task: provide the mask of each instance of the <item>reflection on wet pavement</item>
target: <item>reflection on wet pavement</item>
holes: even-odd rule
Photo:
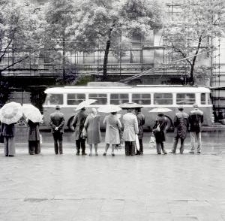
[[[203,154],[206,153],[210,153],[214,154],[225,153],[225,149],[224,145],[225,141],[225,131],[216,131],[212,132],[202,132],[202,148]],[[27,133],[28,131],[26,127],[22,127],[24,128],[16,128],[16,143],[21,145],[27,143]],[[49,146],[53,145],[53,140],[52,135],[50,130],[48,131],[41,131],[41,133],[43,137],[43,142],[42,147],[45,147],[45,145]],[[73,148],[75,144],[74,139],[74,133],[72,132],[68,132],[68,131],[64,133],[64,145],[65,143],[68,148]],[[172,148],[173,142],[173,132],[169,132],[171,133],[167,133],[167,137],[165,145],[166,149],[170,150]],[[145,149],[149,149],[149,141],[151,134],[151,132],[145,132],[144,135],[143,141]],[[190,138],[189,133],[185,141],[185,149],[188,150],[190,149]],[[104,148],[104,140],[105,134],[106,133],[102,132],[102,142],[100,143],[99,148]],[[179,149],[179,145],[178,143],[178,148],[176,149]]]

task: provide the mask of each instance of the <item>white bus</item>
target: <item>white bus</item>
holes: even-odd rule
[[[60,104],[61,110],[65,116],[66,124],[68,127],[75,113],[75,109],[78,104],[84,100],[89,99],[93,99],[98,100],[90,106],[97,108],[109,104],[119,105],[123,103],[134,102],[143,105],[142,112],[146,118],[145,128],[151,129],[158,113],[152,113],[148,112],[153,108],[158,107],[166,107],[171,109],[172,111],[166,113],[172,128],[174,116],[178,106],[182,104],[186,113],[193,109],[193,104],[197,103],[199,107],[204,113],[204,125],[209,126],[214,122],[212,107],[210,96],[210,89],[205,87],[189,86],[143,85],[132,86],[122,85],[116,85],[112,83],[95,83],[84,86],[70,86],[49,88],[45,90],[46,95],[46,99],[43,105],[44,124],[49,126],[50,114],[55,111],[55,106]],[[103,128],[102,122],[105,115],[106,114],[100,113],[102,115],[101,120],[101,128]],[[123,110],[119,113],[124,114],[126,110]]]

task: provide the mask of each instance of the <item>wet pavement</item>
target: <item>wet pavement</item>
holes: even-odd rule
[[[184,221],[189,220],[212,221],[220,221],[225,220],[225,149],[224,145],[225,137],[225,130],[212,133],[203,133],[202,137],[203,143],[202,155],[192,155],[188,153],[190,146],[190,137],[186,139],[184,155],[177,154],[157,155],[155,149],[149,148],[148,144],[150,133],[145,133],[144,142],[145,154],[141,156],[129,157],[124,156],[124,149],[115,152],[116,156],[112,157],[110,153],[105,157],[101,156],[104,150],[104,142],[99,145],[99,156],[75,156],[73,133],[67,132],[64,137],[64,155],[54,155],[51,132],[42,132],[43,138],[42,151],[40,155],[32,156],[28,155],[27,142],[24,130],[17,130],[16,157],[12,158],[4,157],[2,144],[0,144],[0,220],[7,221],[51,221],[71,221],[134,221],[138,220],[145,221]],[[172,146],[173,134],[169,133],[167,137],[166,148],[169,152]]]

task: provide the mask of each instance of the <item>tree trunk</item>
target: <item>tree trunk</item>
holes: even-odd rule
[[[202,36],[200,36],[199,39],[198,46],[196,50],[195,55],[193,58],[191,66],[190,75],[190,84],[193,85],[194,85],[194,70],[196,62],[197,56],[199,52],[199,48],[200,50],[202,40]]]
[[[67,79],[65,79],[66,75],[65,66],[66,62],[65,59],[66,53],[65,49],[66,51],[65,46],[65,31],[64,29],[63,36],[63,77],[62,75],[63,80],[63,84],[65,84],[65,80]]]
[[[115,26],[115,23],[113,23],[113,24],[109,30],[108,33],[108,39],[106,43],[105,53],[104,54],[103,73],[102,81],[106,81],[108,76],[107,75],[107,70],[108,60],[108,56],[111,44],[111,39],[113,27]]]
[[[102,81],[106,81],[107,79],[107,72],[108,58],[109,51],[111,43],[111,41],[109,40],[107,40],[106,45],[104,56],[103,70],[103,74]]]

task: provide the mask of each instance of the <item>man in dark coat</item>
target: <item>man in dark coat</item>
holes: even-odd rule
[[[63,139],[64,127],[65,121],[64,116],[62,112],[60,112],[60,106],[57,105],[56,107],[56,111],[50,115],[50,125],[51,127],[54,140],[55,155],[56,153],[57,155],[59,151],[60,154],[63,154],[63,148],[62,143]]]
[[[190,153],[193,154],[194,154],[195,146],[195,141],[196,139],[198,144],[197,149],[197,153],[200,154],[201,152],[201,131],[203,120],[203,113],[202,111],[198,109],[198,105],[196,104],[193,105],[194,109],[190,112],[189,117],[190,129],[191,145],[191,149]]]
[[[163,153],[163,154],[167,154],[166,150],[165,149],[164,143],[166,139],[166,138],[165,134],[168,128],[168,121],[164,114],[163,113],[159,113],[154,126],[153,127],[153,133],[155,137],[156,143],[157,154],[161,154],[161,149]]]
[[[143,126],[145,123],[145,117],[141,112],[141,108],[136,108],[135,110],[137,118],[138,123],[138,127],[139,131],[138,136],[140,148],[141,149],[137,150],[136,155],[143,155],[143,140],[142,142],[143,136]]]
[[[180,138],[181,145],[180,148],[180,154],[183,154],[184,148],[184,141],[186,137],[188,129],[189,122],[188,117],[189,117],[188,114],[183,111],[183,106],[179,106],[181,107],[178,107],[178,114],[177,112],[174,118],[174,128],[175,126],[174,132],[175,134],[173,148],[171,152],[171,153],[175,154],[176,152],[177,145]]]
[[[29,153],[30,155],[39,154],[40,152],[40,140],[39,123],[37,122],[35,123],[30,120],[28,120],[28,123],[27,123],[29,127],[28,137],[28,141]]]
[[[82,108],[74,117],[71,124],[71,128],[74,132],[75,130],[75,139],[77,152],[76,155],[79,155],[80,153],[80,147],[82,150],[82,155],[86,155],[85,149],[86,149],[85,141],[86,137],[84,137],[82,131],[83,133],[84,124],[87,117],[86,110],[85,108]]]

